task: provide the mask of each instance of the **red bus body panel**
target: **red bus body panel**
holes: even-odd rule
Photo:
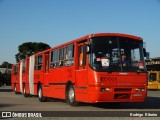
[[[38,85],[40,84],[42,85],[43,95],[47,97],[65,99],[66,95],[66,86],[69,82],[73,84],[74,86],[76,97],[76,101],[92,103],[99,102],[143,102],[145,99],[147,95],[146,87],[147,85],[147,74],[145,73],[129,72],[114,72],[110,73],[106,72],[97,72],[91,69],[87,62],[85,68],[81,69],[78,65],[78,44],[90,38],[98,36],[116,36],[130,38],[137,40],[143,40],[139,37],[125,34],[115,33],[99,33],[97,34],[93,34],[87,35],[83,37],[69,42],[42,52],[35,54],[35,57],[39,55],[43,55],[43,62],[42,69],[40,70],[34,70],[33,74],[34,78],[33,81],[34,91],[34,95],[37,95],[38,89]],[[46,70],[45,59],[45,55],[49,53],[49,67],[50,65],[50,59],[51,55],[50,55],[53,50],[58,49],[62,47],[65,47],[70,44],[74,44],[74,62],[73,66],[66,66],[54,68],[50,68]],[[26,73],[23,73],[22,76],[23,85],[27,86],[26,87],[26,93],[30,94],[31,89],[29,81],[30,81],[30,74],[32,73],[29,67],[30,65],[30,58],[29,56],[26,60]],[[16,83],[16,89],[19,93],[20,91],[20,72],[18,69],[18,74],[14,75],[14,67],[13,65],[12,72],[12,88],[14,91],[14,87]],[[140,89],[144,89],[144,91],[136,91]],[[86,61],[88,61],[88,54],[86,57]],[[18,62],[18,68],[20,68],[20,64]]]
[[[11,79],[12,83],[12,89],[15,90],[15,88],[17,92],[20,92],[20,75],[19,77],[20,71],[19,72],[20,66],[20,64],[19,63],[15,65],[13,65],[12,70],[12,79],[11,77],[12,81]],[[18,68],[18,72],[16,73],[14,73],[14,67],[17,66]]]

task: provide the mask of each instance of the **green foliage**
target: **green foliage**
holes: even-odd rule
[[[28,42],[24,43],[20,45],[19,44],[18,50],[19,52],[15,55],[16,61],[16,62],[20,62],[19,61],[28,57],[34,54],[39,52],[50,48],[51,47],[47,44],[40,42],[41,43],[33,42]]]
[[[1,64],[3,65],[0,65],[0,68],[6,68],[6,72],[5,73],[1,73],[0,71],[0,86],[5,85],[3,84],[10,85],[11,83],[11,72],[12,71],[8,70],[12,68],[12,64],[5,61]]]
[[[1,64],[3,65],[0,65],[0,68],[6,68],[11,69],[12,68],[12,64],[5,61]]]
[[[0,71],[0,86],[5,85],[3,84],[10,85],[11,83],[11,73],[9,72],[1,73]]]

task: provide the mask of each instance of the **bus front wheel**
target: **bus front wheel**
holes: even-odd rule
[[[39,84],[38,91],[38,97],[40,102],[44,102],[48,99],[47,98],[43,96],[42,86],[40,85]]]
[[[15,94],[18,94],[16,86],[16,83],[14,86],[14,90]]]
[[[66,99],[67,103],[71,105],[71,106],[75,106],[78,105],[78,102],[76,102],[75,97],[75,93],[73,85],[70,85],[67,91]]]

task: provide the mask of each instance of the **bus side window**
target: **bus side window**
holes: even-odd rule
[[[66,50],[65,64],[65,66],[72,66],[74,62],[74,45],[72,44],[73,45],[68,45],[65,50]]]
[[[14,74],[17,74],[18,72],[18,66],[16,66],[18,65],[14,66]]]
[[[50,68],[56,68],[58,65],[58,50],[55,50],[51,52],[51,61]]]
[[[36,55],[35,60],[35,65],[34,69],[37,70],[38,68],[37,69],[38,61],[38,57]]]
[[[42,59],[43,59],[42,55],[38,55],[40,56],[36,56],[35,63],[35,70],[41,70],[42,68]]]
[[[26,61],[24,61],[23,64],[23,70],[22,70],[24,74],[26,71]]]
[[[64,48],[60,48],[62,49],[59,49],[59,66],[63,66],[64,62]]]
[[[79,66],[85,66],[85,58],[86,60],[85,55],[86,57],[85,51],[85,47],[84,46],[86,45],[83,45],[79,46]]]

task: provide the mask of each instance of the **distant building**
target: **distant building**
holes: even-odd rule
[[[146,64],[147,70],[150,70],[148,71],[153,70],[160,71],[160,57],[156,57],[154,58],[150,58],[145,60]]]
[[[146,52],[146,59],[149,59],[150,57],[150,53],[148,52]]]
[[[10,73],[11,73],[11,69],[4,68],[0,68],[0,72],[3,73],[7,73],[5,72]]]

